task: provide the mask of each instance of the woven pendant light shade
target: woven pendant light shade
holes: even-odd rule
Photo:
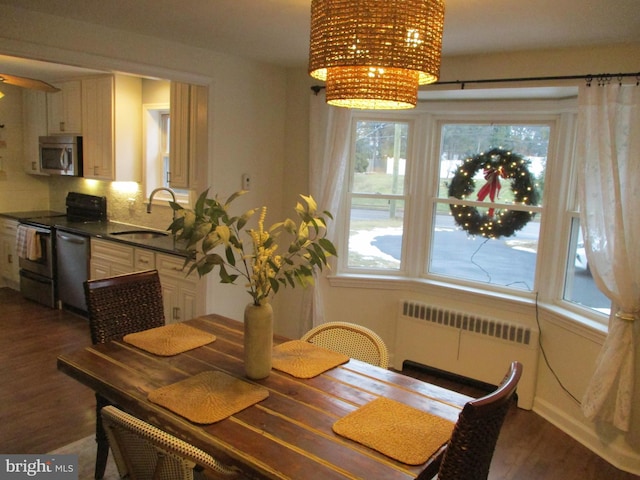
[[[418,86],[437,81],[439,75],[444,17],[444,0],[312,0],[309,72],[312,77],[326,82],[327,103],[337,106],[366,109],[398,109],[416,107]]]

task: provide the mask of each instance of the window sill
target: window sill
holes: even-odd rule
[[[602,344],[608,333],[608,329],[607,325],[596,321],[570,310],[561,307],[557,305],[545,304],[540,304],[539,308],[548,314],[544,317],[549,321],[560,327],[600,344]]]
[[[331,286],[349,288],[366,288],[390,290],[404,290],[422,294],[427,290],[441,290],[465,295],[471,298],[498,300],[515,304],[529,306],[535,305],[535,295],[529,292],[525,292],[521,295],[515,295],[503,292],[484,290],[467,285],[459,285],[448,282],[429,279],[418,279],[413,277],[384,275],[350,274],[341,274],[328,277]]]
[[[550,322],[575,334],[599,344],[603,343],[608,331],[607,325],[568,309],[548,303],[536,301],[535,294],[530,292],[525,292],[521,295],[516,295],[495,291],[491,291],[439,281],[427,279],[418,279],[409,277],[353,274],[340,274],[327,277],[332,288],[348,288],[373,289],[392,291],[404,291],[419,294],[432,294],[451,297],[457,295],[465,295],[469,302],[478,304],[500,302],[504,306],[504,310],[515,311],[519,310],[529,318],[542,314],[545,321]]]

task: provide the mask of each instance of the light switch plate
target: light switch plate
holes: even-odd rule
[[[251,178],[249,174],[243,174],[242,177],[242,189],[245,190],[250,190],[251,188]]]

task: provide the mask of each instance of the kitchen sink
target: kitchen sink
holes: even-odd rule
[[[128,230],[124,231],[113,232],[109,235],[117,236],[123,238],[134,240],[142,240],[151,239],[155,238],[168,236],[170,233],[162,231],[140,230]]]

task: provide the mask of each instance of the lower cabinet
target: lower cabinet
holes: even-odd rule
[[[198,298],[203,298],[203,295],[198,295],[198,289],[203,288],[204,282],[199,282],[197,277],[187,277],[183,268],[184,258],[176,255],[160,253],[148,249],[136,247],[102,239],[92,238],[91,243],[91,278],[95,279],[142,270],[157,269],[160,277],[163,293],[165,319],[167,323],[174,323],[190,319],[204,313],[204,305],[198,302]]]
[[[185,258],[158,253],[156,253],[156,265],[160,276],[163,292],[165,316],[167,323],[174,323],[190,319],[200,314],[204,313],[204,309],[199,306],[197,299],[204,296],[198,296],[198,289],[199,283],[196,276],[192,276],[186,277],[183,268]]]
[[[19,284],[20,280],[19,273],[19,264],[18,257],[16,253],[16,234],[18,221],[4,218],[0,218],[0,276],[2,281],[2,285],[10,287],[14,289],[19,289]]]
[[[100,239],[91,238],[91,246],[90,279],[99,279],[132,272],[137,270],[134,267],[134,247]]]

